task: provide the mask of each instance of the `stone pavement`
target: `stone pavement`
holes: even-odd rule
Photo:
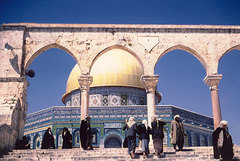
[[[203,161],[209,161],[213,160],[217,161],[218,160],[213,158],[212,147],[187,147],[181,152],[176,152],[171,148],[164,148],[164,155],[160,158],[158,158],[152,154],[149,155],[147,159],[144,159],[142,155],[140,150],[138,148],[136,151],[135,159],[131,159],[127,153],[127,149],[111,148],[88,150],[83,150],[78,148],[70,149],[55,149],[45,150],[47,149],[41,150],[14,150],[7,155],[4,155],[3,158],[0,158],[1,161],[78,161],[118,161],[136,161],[140,160],[153,161],[159,160],[164,161],[190,161],[194,160]],[[234,146],[235,160],[239,160],[240,156],[240,146]],[[153,153],[153,149],[149,152]]]

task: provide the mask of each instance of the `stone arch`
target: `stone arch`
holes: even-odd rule
[[[61,129],[57,131],[56,140],[56,144],[57,148],[61,148],[63,143],[62,136],[63,129]]]
[[[231,47],[231,48],[226,50],[223,54],[217,57],[217,70],[218,72],[219,64],[219,63],[223,56],[231,51],[236,49],[239,50],[240,50],[240,45],[238,45]]]
[[[122,146],[122,139],[116,134],[111,134],[107,136],[104,141],[104,148],[121,148]]]
[[[194,146],[200,146],[201,145],[200,142],[200,135],[197,133],[195,133],[194,136]]]
[[[206,135],[202,135],[201,142],[201,146],[208,146],[208,142],[207,137]]]
[[[92,144],[95,146],[99,145],[100,141],[100,139],[99,130],[97,128],[93,128],[91,129],[92,139]]]
[[[37,135],[36,133],[33,139],[33,149],[40,149],[41,147],[41,141],[40,136],[37,132]]]
[[[57,48],[62,50],[66,52],[74,58],[74,60],[78,63],[80,70],[81,68],[80,64],[77,58],[70,50],[63,46],[56,43],[51,43],[53,44],[49,44],[45,46],[44,46],[33,53],[30,57],[31,58],[29,58],[25,60],[27,62],[25,62],[26,64],[24,69],[26,70],[28,69],[30,65],[33,61],[38,56],[45,51],[50,49],[53,48]]]
[[[167,49],[159,56],[157,61],[155,63],[154,68],[155,70],[156,65],[161,58],[169,52],[175,50],[179,49],[187,52],[191,54],[196,58],[197,58],[204,68],[206,72],[207,70],[208,72],[208,68],[206,63],[203,57],[193,49],[192,49],[189,47],[182,45],[177,45],[173,46]]]
[[[140,64],[143,70],[144,73],[144,66],[142,61],[139,56],[139,55],[136,54],[136,53],[129,49],[123,46],[116,44],[117,45],[113,45],[108,47],[107,48],[96,51],[96,53],[94,53],[92,59],[90,60],[92,60],[91,64],[89,68],[89,74],[93,65],[99,57],[108,51],[115,49],[120,49],[125,51],[128,52],[128,53],[133,55]]]
[[[78,128],[74,130],[72,134],[73,138],[73,147],[80,147],[80,129]]]
[[[212,146],[213,145],[212,140],[213,140],[211,135],[210,134],[207,138],[208,142],[208,146]]]
[[[168,145],[169,139],[168,140],[169,133],[170,133],[168,128],[167,127],[163,127],[163,131],[164,135],[163,142],[164,145]]]
[[[191,147],[192,145],[192,141],[191,132],[189,131],[187,131],[187,136],[186,141],[188,142],[186,142],[188,147]]]

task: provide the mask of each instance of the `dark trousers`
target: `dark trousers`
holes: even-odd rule
[[[127,137],[128,141],[128,154],[131,154],[132,151],[134,153],[135,152],[136,142],[136,137],[130,136]]]
[[[155,152],[159,153],[163,153],[163,138],[155,138],[153,139],[153,143],[155,151]]]
[[[217,146],[218,145],[213,145],[214,158],[216,159],[220,159],[220,155],[219,150]]]
[[[88,148],[88,147],[92,148],[91,137],[92,139],[91,135],[87,135],[86,144],[86,148]]]
[[[183,149],[184,142],[179,142],[181,143],[173,144],[174,148],[175,149],[176,149],[176,145],[178,145],[179,151],[182,151]]]

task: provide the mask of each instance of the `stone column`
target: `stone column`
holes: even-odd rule
[[[143,75],[141,78],[141,82],[143,86],[146,90],[147,96],[147,100],[148,116],[148,123],[151,128],[151,117],[156,114],[155,105],[155,93],[156,85],[158,81],[159,75]]]
[[[93,80],[93,77],[89,75],[83,75],[79,77],[78,80],[80,86],[81,94],[81,120],[85,119],[86,115],[87,113],[88,115],[89,109],[89,88]]]
[[[210,87],[212,102],[213,117],[214,121],[214,129],[216,129],[219,125],[220,121],[222,120],[221,113],[220,103],[219,99],[218,86],[219,82],[222,78],[222,75],[208,75],[204,78],[204,82]]]

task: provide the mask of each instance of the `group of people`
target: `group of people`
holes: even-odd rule
[[[81,121],[80,129],[80,133],[81,147],[86,150],[90,150],[92,149],[91,138],[92,140],[90,121],[90,117],[88,114],[85,119]],[[50,127],[45,131],[41,145],[41,149],[55,149],[55,147],[54,136]],[[71,149],[72,147],[72,136],[68,128],[64,127],[62,133],[62,149]],[[30,149],[30,144],[27,139],[26,136],[22,136],[23,139],[17,142],[17,144],[16,148],[19,149]]]
[[[141,145],[143,153],[143,157],[146,158],[149,153],[150,155],[149,149],[150,133],[152,136],[153,144],[156,156],[159,157],[163,154],[163,137],[164,139],[163,126],[167,123],[162,120],[163,119],[158,119],[156,115],[153,115],[151,119],[151,129],[148,125],[147,120],[143,120],[141,125],[137,125],[137,124],[134,117],[130,117],[129,120],[125,120],[125,125],[122,130],[127,130],[126,134],[126,138],[128,142],[128,152],[132,159],[133,158],[135,157],[136,139],[136,134],[140,135],[139,136],[139,140],[141,140]],[[172,121],[171,126],[171,136],[172,138],[171,143],[173,144],[175,151],[178,144],[179,151],[182,151],[184,142],[184,137],[187,137],[182,122],[180,121],[180,117],[181,116],[177,115],[174,117],[174,121]]]
[[[164,139],[163,127],[166,123],[162,119],[158,119],[155,114],[151,119],[151,129],[148,125],[147,120],[143,120],[141,125],[137,125],[134,117],[130,117],[129,120],[125,120],[125,125],[122,130],[127,130],[126,135],[128,146],[128,154],[133,158],[135,157],[134,152],[135,154],[136,142],[136,133],[141,141],[141,146],[144,158],[146,158],[149,153],[150,155],[149,148],[150,135],[152,135],[153,144],[156,156],[160,158],[163,153],[163,137]],[[226,120],[221,121],[219,126],[213,133],[213,137],[214,159],[220,159],[220,155],[223,160],[230,160],[234,157],[233,148],[232,138],[227,129],[228,123]],[[177,146],[179,151],[183,150],[184,141],[184,137],[187,137],[183,124],[180,120],[180,116],[175,114],[174,119],[171,123],[171,134],[170,132],[171,143],[175,151]]]
[[[92,139],[90,121],[90,117],[88,114],[85,119],[81,121],[80,130],[80,135],[81,147],[86,150],[91,150],[92,148],[91,139]],[[44,149],[55,149],[54,137],[50,127],[49,127],[44,134],[44,136],[42,142],[41,148]],[[62,149],[71,149],[72,147],[72,136],[69,130],[65,127],[63,128],[62,137],[62,141],[63,139],[62,145]]]
[[[126,120],[123,130],[127,130],[126,133],[126,138],[128,150],[128,154],[133,158],[135,157],[136,139],[138,133],[144,159],[150,154],[149,147],[150,135],[152,135],[153,144],[156,156],[160,158],[163,153],[163,137],[164,139],[163,126],[167,124],[162,119],[158,119],[157,115],[153,115],[151,119],[151,129],[148,125],[147,120],[143,120],[139,126],[136,122],[134,117],[130,117],[129,120]],[[213,139],[214,158],[217,159],[221,158],[225,160],[230,160],[234,157],[232,138],[227,129],[228,121],[222,120],[218,128],[214,131],[212,135]],[[171,123],[171,134],[170,132],[171,143],[175,151],[177,145],[179,152],[183,150],[184,141],[184,137],[187,137],[183,124],[180,120],[180,116],[175,114],[174,119]],[[81,147],[85,150],[92,150],[92,138],[90,122],[90,116],[87,114],[86,118],[81,121],[80,130],[80,135]],[[41,149],[55,149],[54,137],[50,127],[49,127],[44,134]],[[63,128],[62,137],[63,141],[62,148],[67,149],[72,148],[72,136],[69,130],[65,127]],[[30,145],[28,141],[26,136],[22,136],[23,139],[16,143],[19,149],[29,149]]]
[[[50,127],[49,127],[44,134],[41,146],[41,149],[55,149],[54,137]],[[72,136],[69,130],[65,127],[64,126],[62,133],[62,138],[63,140],[62,145],[62,149],[68,149],[72,148]]]

